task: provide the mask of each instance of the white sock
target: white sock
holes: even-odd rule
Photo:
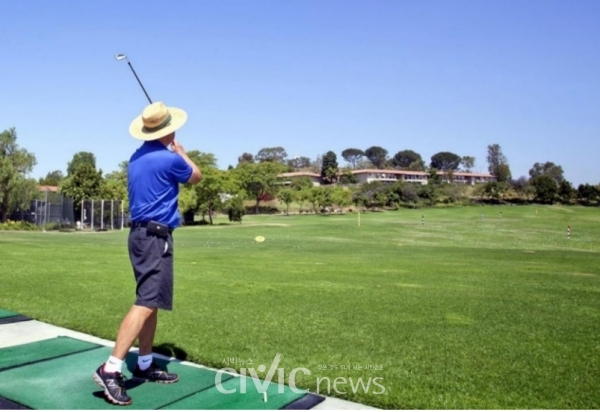
[[[153,354],[149,354],[147,355],[138,356],[138,365],[139,367],[142,371],[147,369],[151,364],[153,359]]]
[[[104,368],[105,372],[112,373],[118,372],[120,373],[122,368],[123,360],[117,358],[113,356],[110,356],[107,362],[105,363]]]

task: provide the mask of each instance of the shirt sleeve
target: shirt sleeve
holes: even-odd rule
[[[176,154],[173,156],[173,160],[170,172],[173,179],[179,183],[183,184],[188,182],[192,174],[193,170],[191,166],[186,163],[182,156]]]

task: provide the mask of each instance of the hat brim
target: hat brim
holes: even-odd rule
[[[130,125],[129,130],[130,134],[135,138],[140,140],[147,141],[156,140],[168,135],[177,130],[185,124],[187,120],[187,113],[180,109],[172,107],[166,107],[171,116],[171,121],[164,127],[158,130],[150,132],[146,131],[143,124],[142,115],[141,115],[134,119]]]

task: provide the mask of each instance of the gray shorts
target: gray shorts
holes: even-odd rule
[[[131,227],[128,242],[129,254],[137,285],[135,305],[168,310],[172,310],[173,300],[173,241],[172,234],[161,236],[147,231],[145,227]]]

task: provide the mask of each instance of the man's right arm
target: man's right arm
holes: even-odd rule
[[[174,140],[171,145],[173,151],[181,156],[184,160],[192,169],[192,173],[187,183],[191,183],[194,184],[200,182],[202,176],[201,172],[199,168],[187,155],[183,147]]]

